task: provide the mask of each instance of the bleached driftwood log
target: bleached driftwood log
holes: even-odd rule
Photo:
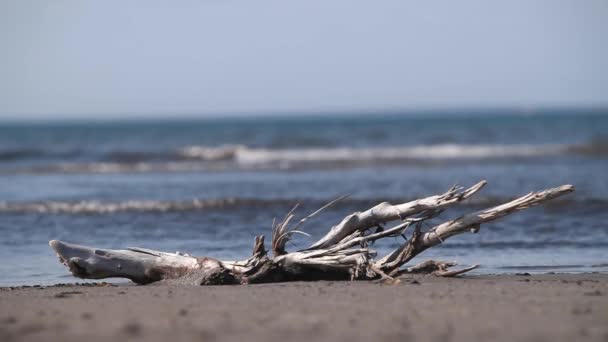
[[[402,268],[408,262],[423,251],[440,243],[453,236],[467,232],[478,233],[480,225],[572,192],[575,187],[568,185],[531,193],[507,203],[460,217],[423,231],[422,223],[436,216],[447,207],[467,199],[483,188],[487,182],[483,181],[467,189],[455,186],[443,194],[396,205],[382,203],[366,211],[353,213],[331,228],[326,235],[306,249],[294,252],[286,252],[286,243],[296,234],[307,234],[299,229],[310,218],[337,201],[331,203],[291,225],[296,207],[286,215],[282,221],[272,225],[271,257],[265,249],[264,236],[256,236],[252,257],[243,261],[222,261],[211,258],[161,252],[140,248],[128,248],[124,250],[109,250],[76,245],[54,240],[50,241],[50,246],[76,277],[96,279],[115,277],[127,278],[139,284],[145,284],[165,279],[187,279],[198,284],[240,284],[303,280],[392,279],[402,274],[415,273],[426,273],[441,276],[454,276],[474,269],[478,265],[454,271],[447,270],[456,264],[449,262],[427,261],[415,266]],[[405,242],[388,255],[376,260],[376,253],[368,247],[370,243],[383,238],[403,235]],[[398,220],[402,222],[388,229],[381,225]],[[411,237],[406,238],[405,233],[411,227]]]

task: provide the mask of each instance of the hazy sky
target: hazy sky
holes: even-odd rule
[[[451,108],[499,106],[608,106],[608,0],[539,1],[366,1],[348,0],[262,1],[205,0],[187,1],[121,1],[0,0],[0,118],[119,116],[132,117],[147,115],[192,114],[366,109],[373,108]]]

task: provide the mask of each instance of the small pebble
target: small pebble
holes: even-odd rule
[[[598,290],[596,290],[592,292],[587,292],[583,294],[586,296],[600,296],[604,295]]]
[[[130,322],[132,323],[127,323],[123,328],[123,330],[127,335],[134,336],[140,335],[142,328],[140,324],[136,322]]]
[[[2,323],[11,324],[15,324],[17,321],[16,317],[12,316],[9,316],[2,320]]]

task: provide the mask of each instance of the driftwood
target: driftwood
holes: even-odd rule
[[[88,247],[52,240],[49,244],[73,275],[82,278],[97,279],[115,277],[127,278],[136,283],[144,284],[167,279],[186,279],[200,285],[221,284],[244,284],[304,280],[391,280],[404,274],[422,273],[440,276],[454,276],[473,270],[477,265],[454,271],[447,269],[456,264],[451,262],[427,261],[413,267],[402,267],[426,249],[442,243],[450,237],[467,232],[478,233],[480,225],[572,192],[575,187],[568,185],[531,193],[507,203],[460,217],[438,225],[426,230],[422,230],[422,223],[435,217],[447,207],[470,198],[485,186],[487,182],[483,181],[467,189],[455,186],[443,194],[396,205],[382,203],[366,211],[353,213],[331,228],[327,234],[304,250],[290,252],[286,251],[286,243],[296,234],[307,234],[300,229],[307,220],[335,202],[331,203],[293,224],[295,208],[278,223],[273,223],[271,242],[271,256],[266,249],[263,235],[256,237],[252,255],[249,259],[241,261],[223,261],[206,257],[196,257],[179,253],[167,253],[141,248],[128,248],[124,250],[111,250]],[[376,253],[368,247],[373,241],[396,236],[404,236],[404,241],[397,249],[376,260]],[[392,221],[400,221],[396,226],[387,229],[383,225]]]

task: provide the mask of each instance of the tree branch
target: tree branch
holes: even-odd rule
[[[420,226],[418,226],[411,239],[385,257],[376,262],[376,266],[390,275],[394,272],[401,266],[426,249],[441,243],[449,237],[469,231],[475,233],[479,230],[481,224],[501,218],[512,213],[532,207],[547,201],[564,195],[574,191],[573,185],[564,185],[559,187],[537,192],[533,192],[507,203],[494,207],[463,216],[436,226],[425,232],[420,232]]]
[[[436,210],[464,200],[473,195],[486,185],[485,179],[465,191],[463,188],[454,186],[444,194],[429,197],[397,205],[392,205],[387,202],[382,203],[366,211],[353,213],[345,218],[337,225],[333,226],[327,234],[318,241],[308,248],[310,250],[327,248],[338,243],[348,236],[356,232],[363,232],[378,225],[399,219],[403,220],[410,216],[429,210]]]

